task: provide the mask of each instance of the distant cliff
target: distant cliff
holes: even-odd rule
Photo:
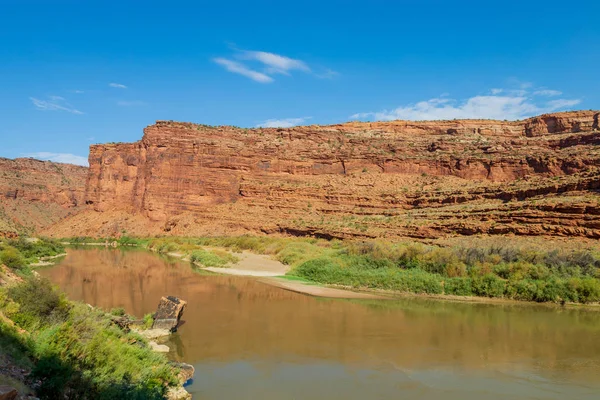
[[[25,158],[12,159],[0,158],[0,235],[10,236],[19,231],[33,231],[44,228],[62,219],[79,211],[84,203],[85,187],[88,168],[69,164],[64,164]]]
[[[600,136],[597,111],[579,111],[544,115],[522,121],[463,120],[414,122],[406,121],[364,123],[354,122],[337,125],[246,129],[161,121],[146,128],[142,140],[136,143],[95,145],[90,148],[90,166],[85,195],[86,203],[97,213],[57,226],[58,231],[126,230],[140,234],[194,234],[251,232],[313,234],[329,237],[435,237],[452,234],[504,233],[600,237],[600,222],[597,191],[600,187]]]

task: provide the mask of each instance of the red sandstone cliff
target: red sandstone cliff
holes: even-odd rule
[[[600,187],[599,114],[596,110],[545,115],[518,122],[479,120],[432,121],[418,122],[400,121],[297,127],[286,129],[246,129],[161,121],[146,128],[141,142],[126,144],[95,145],[90,148],[90,167],[86,189],[86,201],[97,213],[58,226],[56,231],[95,229],[106,232],[125,229],[140,234],[165,233],[184,234],[231,233],[252,231],[320,234],[332,237],[355,236],[432,237],[451,234],[504,233],[600,237],[600,222],[597,191]]]
[[[43,228],[79,211],[84,203],[85,185],[88,169],[84,167],[25,158],[11,159],[0,158],[0,235],[11,235],[20,230],[27,230],[32,231]]]

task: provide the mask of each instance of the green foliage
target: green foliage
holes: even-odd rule
[[[143,326],[142,324],[143,329],[150,329],[152,326],[154,321],[153,314],[149,313],[145,315],[144,314],[143,322]]]
[[[377,288],[418,293],[439,294],[443,293],[441,276],[418,270],[403,270],[395,268],[365,268],[357,264],[345,267],[331,258],[319,258],[304,262],[292,271],[294,275],[317,282],[343,285],[358,288]]]
[[[26,259],[31,260],[38,259],[42,257],[49,257],[64,253],[65,249],[58,241],[48,238],[30,239],[22,236],[15,240],[10,240],[8,244],[16,248]]]
[[[11,246],[4,246],[4,249],[0,253],[0,264],[3,264],[13,269],[21,269],[26,266],[26,262],[24,258],[20,252],[15,248]]]
[[[472,280],[472,285],[473,293],[478,296],[485,297],[502,297],[504,293],[505,287],[505,281],[493,274],[489,273],[485,275],[477,277]]]
[[[292,266],[291,275],[315,282],[345,285],[355,287],[379,288],[422,293],[441,293],[466,296],[501,297],[520,300],[542,302],[591,302],[600,301],[600,253],[588,250],[570,251],[559,249],[544,250],[510,243],[499,238],[486,245],[445,247],[428,245],[415,242],[402,242],[392,243],[381,240],[353,240],[345,241],[310,238],[286,238],[244,235],[235,237],[178,238],[174,237],[152,239],[149,248],[162,252],[176,251],[191,255],[192,261],[211,266],[221,266],[226,264],[227,252],[220,253],[203,249],[204,246],[229,248],[235,252],[247,250],[272,256],[283,263]]]
[[[19,325],[27,329],[40,324],[62,323],[67,318],[69,310],[69,305],[64,295],[60,294],[55,290],[47,279],[32,277],[27,277],[24,282],[8,289],[8,296],[14,303],[19,304],[19,311],[9,316]]]
[[[192,252],[190,256],[190,260],[195,263],[199,263],[207,267],[223,267],[231,263],[236,263],[239,259],[233,255],[225,251],[221,251],[217,250],[209,251],[200,249]]]
[[[16,360],[24,360],[21,365],[34,364],[31,378],[41,383],[36,394],[42,399],[162,399],[168,386],[177,384],[176,372],[170,365],[164,355],[153,352],[140,336],[122,331],[111,322],[112,317],[100,310],[93,310],[82,304],[68,302],[45,280],[32,277],[6,291],[0,289],[0,311],[14,320],[19,327],[28,329],[31,333],[28,340],[17,329],[8,325],[0,318],[0,349]]]
[[[114,316],[125,316],[126,314],[125,309],[121,307],[117,307],[119,308],[114,308],[110,310],[110,314]]]
[[[444,291],[445,294],[461,296],[473,296],[472,279],[470,278],[464,278],[457,277],[445,280]]]
[[[134,238],[126,235],[122,235],[117,241],[118,245],[135,246],[140,246],[145,245],[147,241],[143,240],[144,239]]]

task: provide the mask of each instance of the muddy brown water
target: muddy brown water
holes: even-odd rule
[[[65,291],[70,298],[106,308],[123,307],[129,313],[139,317],[154,311],[162,295],[176,295],[188,301],[181,328],[166,343],[171,349],[169,357],[193,364],[197,370],[194,382],[186,388],[198,399],[532,399],[600,399],[600,312],[529,305],[464,304],[416,298],[394,301],[321,299],[302,295],[258,282],[256,278],[198,274],[188,263],[162,258],[147,251],[102,249],[71,249],[60,265],[39,271]]]

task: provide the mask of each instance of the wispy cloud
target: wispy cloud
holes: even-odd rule
[[[433,120],[466,119],[481,119],[518,120],[540,114],[567,109],[580,103],[581,99],[558,99],[550,101],[539,101],[534,98],[536,91],[530,92],[526,89],[531,86],[528,84],[521,84],[521,89],[516,90],[498,89],[492,89],[489,94],[475,96],[461,100],[442,97],[435,98],[399,107],[389,110],[384,110],[377,112],[364,112],[353,114],[350,119],[373,120]]]
[[[283,75],[290,76],[294,70],[309,74],[319,78],[330,79],[338,75],[338,73],[330,69],[326,68],[322,71],[315,72],[305,61],[270,52],[260,51],[241,50],[231,46],[235,53],[229,58],[225,58],[221,57],[212,59],[212,61],[222,66],[228,71],[242,75],[261,83],[273,83],[275,75]]]
[[[130,101],[117,101],[117,105],[125,107],[138,106],[143,106],[147,104],[148,103],[141,101],[137,100],[134,100]]]
[[[261,51],[241,51],[239,57],[239,58],[249,60],[254,60],[263,64],[266,68],[266,72],[270,74],[280,74],[289,75],[289,71],[296,70],[307,72],[311,71],[307,64],[303,61],[291,58],[273,53]]]
[[[68,112],[74,114],[82,114],[84,113],[76,109],[70,104],[62,97],[58,96],[48,96],[48,100],[44,100],[32,97],[30,99],[35,107],[39,110],[46,111],[63,111]]]
[[[544,89],[540,89],[533,92],[533,95],[544,96],[553,97],[562,95],[562,92],[557,90]]]
[[[300,125],[312,117],[302,117],[300,118],[274,119],[269,119],[261,123],[256,125],[256,127],[271,128],[287,128]]]
[[[228,72],[236,73],[249,78],[257,82],[262,83],[268,83],[273,82],[273,78],[265,74],[251,69],[247,67],[243,64],[235,61],[223,58],[214,58],[212,61],[224,67]]]
[[[556,100],[548,101],[547,104],[551,111],[573,107],[581,102],[581,100],[577,99],[558,99]]]
[[[69,92],[76,94],[82,94],[86,92],[82,90],[81,90],[72,90]]]
[[[86,157],[75,155],[68,153],[39,152],[29,153],[23,154],[24,157],[28,157],[56,162],[62,163],[66,163],[84,166],[88,166],[88,160]]]
[[[127,89],[127,86],[119,83],[109,83],[109,86],[114,88]]]

